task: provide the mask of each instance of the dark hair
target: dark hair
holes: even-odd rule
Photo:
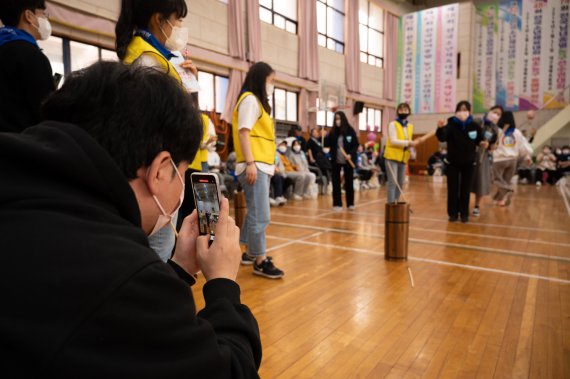
[[[497,109],[501,111],[501,115],[502,114],[505,112],[503,107],[502,106],[497,104],[498,105],[495,105],[489,109],[491,111]]]
[[[515,129],[516,127],[514,116],[513,112],[509,111],[505,111],[502,115],[497,124],[498,127],[503,128],[504,128],[504,126],[508,124],[509,125],[509,129]]]
[[[162,151],[168,151],[177,165],[182,161],[191,162],[197,153],[203,130],[199,111],[191,105],[188,95],[176,80],[156,69],[145,67],[131,67],[115,62],[99,62],[85,69],[74,72],[67,78],[62,88],[47,98],[42,107],[42,115],[43,119],[74,124],[88,132],[111,156],[128,179],[135,179],[138,168],[150,165],[155,156]]]
[[[398,104],[397,108],[396,109],[397,112],[400,108],[407,108],[407,109],[411,115],[412,111],[411,113],[411,108],[409,104],[405,102]]]
[[[185,0],[122,0],[121,11],[115,28],[116,40],[116,52],[120,60],[124,59],[127,47],[131,40],[134,32],[138,29],[147,27],[153,14],[158,13],[166,19],[173,13],[179,18],[187,17],[188,9]]]
[[[22,13],[27,10],[34,11],[38,9],[46,10],[45,0],[0,0],[0,19],[5,26],[17,27]]]
[[[471,105],[468,101],[464,100],[459,102],[458,101],[455,112],[461,111],[460,110],[460,109],[464,104],[465,106],[470,113],[471,111]]]
[[[335,121],[335,128],[336,126],[336,115],[339,115],[340,119],[341,119],[340,134],[345,135],[347,135],[348,131],[351,127],[346,116],[344,112],[340,111],[336,111],[333,120],[334,123]]]
[[[266,89],[266,83],[267,77],[271,75],[274,71],[270,65],[264,62],[258,62],[250,67],[240,92],[242,94],[245,92],[252,92],[258,99],[267,113],[271,114],[271,106],[269,105],[268,96]]]

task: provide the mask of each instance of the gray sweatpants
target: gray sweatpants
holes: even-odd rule
[[[493,163],[492,169],[493,173],[493,179],[494,183],[497,188],[497,192],[494,197],[494,200],[501,201],[507,193],[513,191],[513,187],[511,183],[512,178],[516,171],[517,159],[510,159],[508,160],[499,161]]]

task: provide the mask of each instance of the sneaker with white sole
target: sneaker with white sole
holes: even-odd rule
[[[286,199],[282,196],[280,196],[275,199],[279,204],[280,206],[285,204],[287,203],[287,199]]]
[[[342,206],[333,206],[333,211],[341,211],[343,210]]]
[[[348,207],[349,212],[350,211],[354,211],[355,210],[355,206],[353,205],[352,205]]]
[[[472,212],[473,216],[478,217],[480,216],[480,211],[479,207],[475,207]]]
[[[293,196],[293,200],[303,200],[303,197],[299,195],[295,194]]]
[[[274,279],[278,279],[284,276],[284,272],[276,267],[273,263],[271,258],[267,257],[266,259],[262,261],[259,265],[254,262],[253,269],[253,274],[263,276],[267,278]]]
[[[271,207],[274,207],[279,205],[279,203],[275,200],[277,199],[269,198],[269,202]]]
[[[538,181],[536,181],[536,186],[540,187],[541,185],[542,187],[542,182]]]
[[[255,257],[253,257],[249,255],[246,253],[242,253],[241,264],[244,265],[253,265],[255,261]]]

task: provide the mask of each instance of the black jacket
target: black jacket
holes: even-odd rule
[[[346,129],[348,130],[347,134],[343,138],[343,147],[346,153],[350,155],[352,161],[356,166],[357,160],[357,152],[359,143],[357,135],[355,131],[351,126]],[[325,147],[330,147],[330,153],[332,164],[336,164],[336,160],[338,147],[338,138],[340,134],[340,128],[333,127],[329,134],[325,138]]]
[[[261,358],[261,346],[257,324],[249,309],[240,303],[240,288],[235,282],[223,279],[211,280],[204,285],[205,308],[196,315],[195,303],[187,283],[149,247],[147,237],[140,226],[140,212],[133,192],[124,176],[109,155],[84,131],[72,125],[46,122],[20,133],[0,133],[0,167],[2,171],[0,190],[0,222],[2,263],[0,267],[0,287],[2,291],[2,311],[0,315],[0,361],[5,372],[11,372],[20,377],[97,378],[203,378],[256,377]]]
[[[440,142],[447,142],[447,160],[451,165],[458,166],[462,166],[474,164],[476,156],[476,148],[483,139],[483,132],[479,125],[474,121],[467,122],[464,128],[456,117],[451,117],[445,126],[437,129],[436,136]]]
[[[54,89],[54,82],[50,62],[37,46],[25,41],[18,40],[6,43],[0,46],[0,132],[20,132],[27,127],[37,124],[40,120],[40,109],[41,103]]]

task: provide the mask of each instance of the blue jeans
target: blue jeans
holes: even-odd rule
[[[406,164],[401,162],[394,161],[386,159],[385,162],[386,166],[391,166],[386,168],[387,180],[387,203],[393,203],[398,201],[400,196],[400,192],[396,185],[396,179],[394,175],[396,175],[399,186],[403,189],[405,178],[405,172]]]
[[[239,174],[239,181],[243,188],[245,193],[247,208],[247,214],[242,228],[240,232],[240,243],[248,245],[247,254],[254,257],[264,256],[266,253],[266,244],[265,231],[270,221],[269,189],[270,183],[270,176],[258,170],[256,182],[252,185],[248,184],[246,180],[246,173]]]
[[[150,247],[155,251],[164,262],[171,258],[173,250],[175,243],[175,236],[173,231],[171,225],[166,225],[161,229],[157,232],[148,238]],[[172,221],[174,225],[176,225],[178,216],[178,211]]]

